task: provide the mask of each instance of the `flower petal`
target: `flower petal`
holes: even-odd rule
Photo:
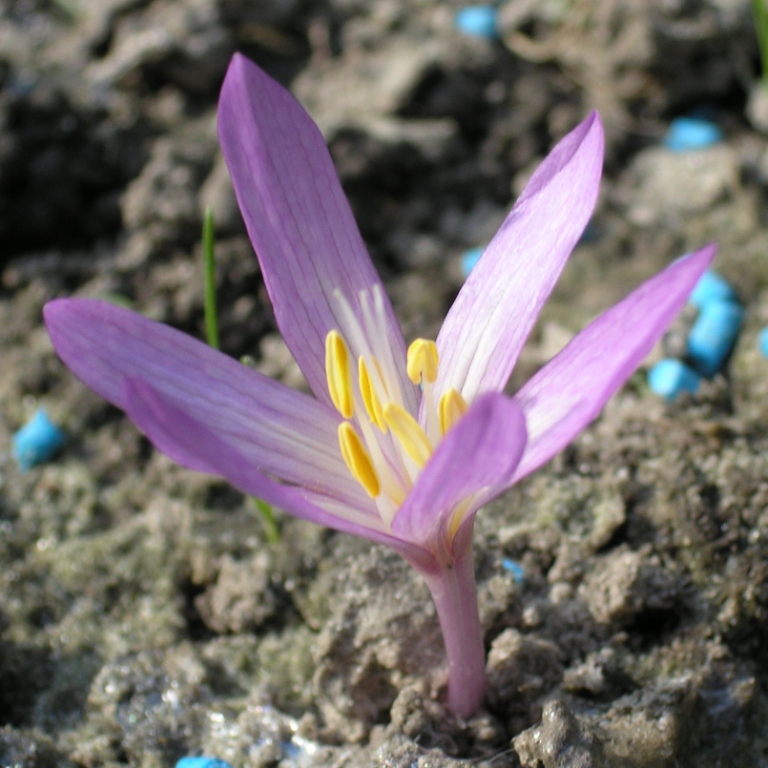
[[[600,316],[581,332],[515,395],[526,415],[529,438],[525,453],[509,485],[538,468],[561,450],[595,418],[610,397],[633,372],[680,311],[700,277],[713,260],[717,247],[710,245],[693,254],[679,260],[644,283],[627,297]]]
[[[328,331],[342,327],[344,318],[334,294],[338,290],[360,319],[360,292],[380,287],[388,337],[385,341],[403,363],[400,375],[405,392],[414,390],[405,375],[405,346],[402,334],[365,247],[338,178],[321,132],[295,98],[242,55],[233,57],[222,88],[218,121],[220,140],[248,232],[260,262],[278,325],[316,397],[330,404],[324,365],[324,342]],[[415,405],[415,393],[409,396]]]
[[[332,528],[392,546],[403,554],[416,560],[424,559],[424,553],[417,547],[401,541],[390,535],[377,515],[369,516],[350,508],[339,508],[340,514],[331,514],[302,496],[300,489],[282,485],[265,476],[243,455],[208,426],[181,410],[168,398],[146,383],[128,378],[123,381],[121,399],[130,418],[142,429],[157,448],[179,463],[199,471],[223,477],[242,492],[254,495],[295,516]]]
[[[449,523],[456,505],[485,488],[495,486],[512,475],[523,454],[526,442],[526,428],[524,415],[513,399],[497,393],[487,393],[479,398],[442,441],[416,481],[415,485],[392,521],[392,529],[395,534],[416,543],[432,542]],[[480,507],[478,502],[469,507],[464,516],[465,521]]]
[[[514,207],[472,271],[449,312],[437,341],[441,361],[437,387],[438,396],[450,388],[457,389],[469,403],[481,392],[503,389],[534,322],[592,214],[597,198],[602,165],[604,141],[603,130],[597,113],[593,112],[587,119],[560,141],[534,173]]]
[[[61,300],[48,303],[43,312],[55,349],[67,366],[88,386],[116,406],[125,409],[122,387],[126,377],[143,381],[174,402],[177,408],[194,416],[245,457],[254,466],[288,482],[308,486],[360,508],[374,507],[347,470],[340,455],[336,433],[339,418],[332,410],[308,396],[261,375],[238,362],[183,333],[105,302],[85,299]]]

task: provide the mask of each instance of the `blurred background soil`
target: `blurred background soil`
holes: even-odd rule
[[[497,3],[497,38],[470,36],[455,27],[457,3],[427,0],[4,0],[0,1],[0,622],[0,767],[171,767],[182,755],[215,755],[237,768],[419,768],[768,766],[768,361],[757,352],[757,333],[768,321],[768,124],[753,23],[748,0],[508,0]],[[477,516],[475,552],[490,685],[484,709],[468,723],[454,721],[442,708],[445,679],[439,626],[425,585],[394,553],[281,516],[281,542],[269,545],[253,504],[222,482],[172,466],[113,408],[82,387],[57,360],[40,320],[43,302],[62,295],[110,298],[203,339],[200,221],[206,204],[215,212],[222,349],[297,387],[303,381],[276,329],[258,267],[240,219],[215,133],[216,97],[229,59],[240,50],[293,90],[321,126],[373,258],[385,281],[408,338],[433,337],[462,282],[461,254],[488,241],[546,150],[593,108],[599,108],[608,132],[606,167],[599,207],[521,358],[509,388],[517,388],[589,320],[675,257],[715,239],[721,246],[715,268],[735,286],[747,317],[727,370],[670,406],[648,390],[643,368],[611,402],[600,419],[559,457]],[[22,473],[11,457],[11,437],[42,405],[68,436],[57,459]],[[673,117],[706,116],[725,137],[709,147],[676,154],[661,144]]]

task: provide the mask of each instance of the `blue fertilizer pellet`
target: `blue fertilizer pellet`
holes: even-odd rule
[[[461,257],[461,267],[462,273],[465,278],[466,279],[481,257],[485,249],[484,247],[477,247],[472,249],[471,249],[464,252]]]
[[[712,301],[729,301],[737,303],[737,299],[735,291],[729,283],[717,273],[711,270],[707,270],[700,278],[689,297],[689,303],[700,309],[703,305]]]
[[[231,768],[230,764],[217,758],[201,756],[199,757],[183,757],[177,761],[175,768]]]
[[[760,351],[763,356],[768,357],[768,327],[762,329],[758,336],[758,342]]]
[[[525,572],[524,567],[515,561],[509,558],[503,558],[501,562],[503,569],[511,573],[514,581],[517,583],[522,583],[525,578]]]
[[[472,5],[459,9],[454,18],[454,25],[457,30],[467,35],[489,39],[494,39],[498,38],[497,17],[497,9],[491,5]]]
[[[680,361],[672,358],[667,358],[658,362],[648,373],[648,383],[652,391],[670,401],[674,400],[678,395],[684,391],[695,393],[700,383],[700,375]]]
[[[301,756],[303,752],[300,746],[291,741],[281,741],[280,746],[285,756],[291,760],[295,760]]]
[[[719,127],[714,123],[705,119],[689,117],[680,117],[673,120],[663,141],[663,146],[674,152],[683,152],[707,148],[723,140],[723,134]]]
[[[688,337],[687,345],[690,362],[702,375],[709,377],[714,376],[722,366],[736,343],[743,319],[744,311],[738,304],[728,301],[710,301],[703,305]]]
[[[65,442],[65,436],[61,429],[50,420],[44,410],[40,409],[34,415],[31,420],[14,434],[12,440],[12,446],[13,454],[23,472],[52,458]]]

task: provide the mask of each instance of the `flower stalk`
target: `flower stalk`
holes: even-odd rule
[[[478,609],[472,548],[472,526],[470,522],[453,543],[461,553],[452,563],[429,571],[417,568],[427,583],[436,608],[445,644],[449,679],[447,699],[448,708],[459,718],[468,718],[481,706],[486,684],[484,639]]]

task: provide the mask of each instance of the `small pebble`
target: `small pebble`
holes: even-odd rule
[[[483,253],[485,248],[481,246],[465,251],[461,257],[461,269],[465,279],[470,273],[479,260]]]
[[[177,761],[175,768],[231,768],[230,764],[217,758],[201,756],[199,757],[184,757]]]
[[[459,9],[454,18],[454,25],[457,30],[467,35],[489,39],[496,39],[498,35],[496,8],[491,5],[472,5]]]
[[[709,301],[702,306],[688,337],[688,356],[693,366],[703,375],[709,377],[714,376],[722,366],[736,343],[745,311],[733,301]]]
[[[705,304],[712,301],[728,301],[737,303],[737,297],[735,292],[731,285],[717,273],[711,270],[707,270],[702,276],[694,288],[689,298],[689,303],[700,309]]]
[[[658,362],[648,373],[648,383],[652,391],[670,401],[674,400],[681,392],[686,391],[695,394],[700,382],[700,375],[678,360],[669,357]]]
[[[710,121],[699,118],[685,117],[680,117],[673,120],[666,135],[663,140],[663,146],[674,152],[683,152],[707,148],[722,141],[723,135],[719,127]]]
[[[509,558],[503,558],[501,563],[504,570],[508,571],[512,574],[513,580],[517,583],[522,583],[525,579],[525,572],[524,567],[515,561]]]
[[[22,471],[26,471],[39,464],[47,461],[52,458],[63,445],[65,441],[65,436],[61,429],[51,421],[44,410],[40,409],[34,415],[30,421],[12,436],[13,454]]]

